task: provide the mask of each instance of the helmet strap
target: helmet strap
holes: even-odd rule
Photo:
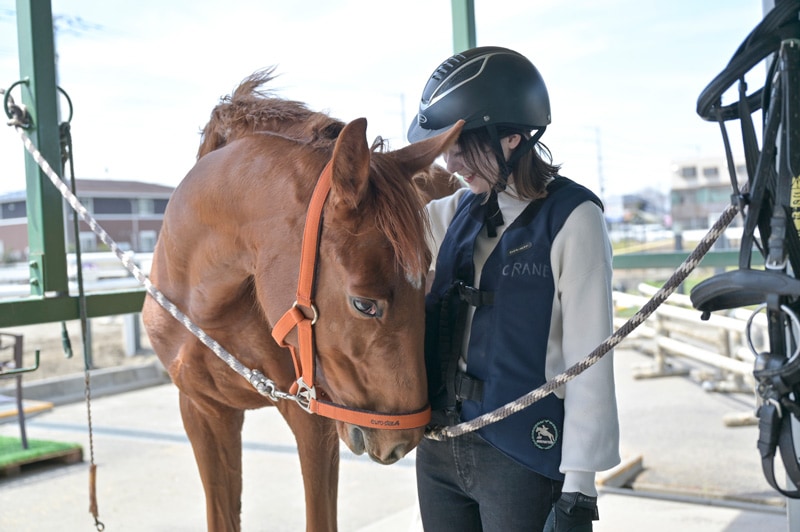
[[[533,149],[546,130],[546,126],[539,129],[529,138],[525,139],[516,149],[506,161],[496,126],[492,124],[487,126],[492,146],[496,156],[500,170],[498,181],[494,184],[494,189],[498,191],[504,191],[508,184],[508,178],[511,174],[514,166],[524,154]]]

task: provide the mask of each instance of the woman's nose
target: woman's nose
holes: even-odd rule
[[[447,171],[451,173],[455,173],[462,169],[460,157],[455,156],[451,155],[445,158],[446,167]]]

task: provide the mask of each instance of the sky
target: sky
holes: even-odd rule
[[[71,124],[75,170],[78,178],[130,180],[176,186],[194,163],[202,129],[213,107],[252,72],[274,65],[279,76],[270,85],[278,94],[345,121],[367,117],[369,141],[380,134],[394,150],[406,145],[405,132],[416,114],[422,89],[436,66],[454,53],[450,0],[306,0],[300,3],[283,0],[139,0],[132,2],[97,0],[53,0],[58,84],[69,95],[74,109]],[[545,80],[551,100],[552,122],[543,138],[565,175],[605,196],[626,194],[647,188],[668,192],[673,163],[695,157],[725,157],[719,125],[702,120],[696,113],[697,96],[726,65],[739,45],[763,16],[762,0],[474,0],[477,46],[504,46],[522,52],[536,65]],[[0,87],[9,87],[20,78],[14,0],[0,0]],[[13,127],[0,128],[0,193],[25,189],[23,146]],[[752,81],[753,89],[763,85],[763,68]],[[729,129],[737,150],[738,128]],[[21,99],[17,88],[11,95]]]

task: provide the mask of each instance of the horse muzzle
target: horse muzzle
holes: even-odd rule
[[[342,440],[354,454],[359,455],[366,453],[373,461],[385,465],[393,464],[410,452],[420,441],[424,433],[423,428],[400,430],[382,430],[363,427],[346,423],[337,423],[337,429]]]

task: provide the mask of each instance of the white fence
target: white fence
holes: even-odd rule
[[[127,270],[114,252],[88,252],[81,255],[83,281],[85,291],[90,292],[129,289],[142,286]],[[28,264],[23,262],[0,266],[0,298],[23,297],[30,295],[30,273]],[[67,254],[67,273],[69,281],[69,291],[74,294],[78,292],[77,281],[77,263],[75,254]],[[128,252],[133,261],[145,275],[149,274],[152,258],[152,253],[138,253]]]
[[[745,309],[734,309],[723,315],[715,313],[706,321],[700,320],[701,312],[692,308],[689,296],[673,294],[666,302],[657,308],[651,316],[620,344],[653,355],[653,362],[644,367],[634,369],[634,378],[651,378],[680,375],[688,375],[696,380],[708,391],[746,393],[755,394],[755,382],[753,373],[755,355],[750,348],[745,333],[752,312]],[[640,309],[658,289],[645,285],[639,285],[640,296],[615,291],[614,300],[616,309]],[[766,315],[762,313],[753,316],[750,338],[756,350],[765,350],[768,346]],[[626,318],[615,318],[616,328],[625,323]]]

